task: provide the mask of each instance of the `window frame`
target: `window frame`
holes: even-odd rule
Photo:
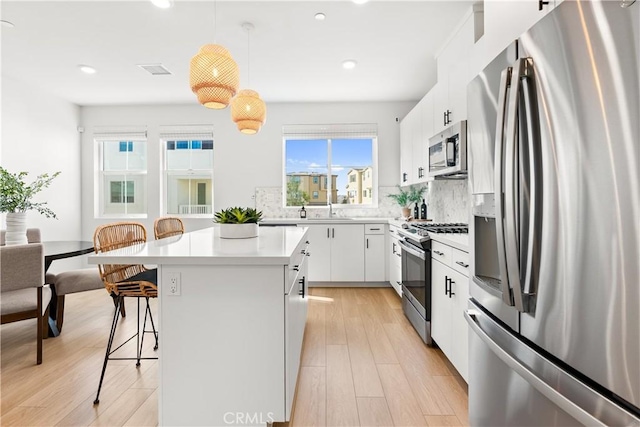
[[[135,219],[141,219],[148,218],[148,144],[146,133],[122,134],[122,135],[98,132],[94,134],[94,148],[96,146],[94,188],[94,218],[99,219],[110,219],[114,218]],[[135,190],[135,177],[142,177],[142,191],[144,202],[144,213],[131,213],[127,212],[127,208],[128,202],[119,202],[115,203],[109,202],[109,204],[122,204],[125,208],[125,212],[117,213],[106,213],[107,200],[110,200],[111,196],[110,187],[108,195],[105,191],[106,181],[109,176],[123,176],[120,182],[134,181],[134,192]],[[105,158],[105,143],[118,141],[119,145],[117,153],[134,153],[134,143],[145,144],[145,156],[144,169],[104,170]],[[126,151],[120,151],[123,142],[126,143]]]
[[[162,184],[160,191],[160,207],[162,215],[169,215],[185,219],[194,218],[211,218],[215,210],[214,172],[215,146],[215,141],[212,135],[206,138],[181,136],[183,137],[169,137],[165,135],[160,135],[161,158],[160,173],[160,180]],[[168,213],[168,184],[170,173],[175,173],[193,176],[192,180],[200,178],[211,180],[211,188],[210,192],[211,200],[211,212],[200,214],[196,213],[181,214],[183,213]],[[195,151],[199,153],[206,151],[211,151],[212,159],[212,165],[211,169],[168,169],[168,146],[171,141],[175,143],[174,151],[183,151],[188,150],[191,152]],[[187,148],[178,148],[178,143],[187,141]],[[206,142],[211,142],[211,148],[203,148]],[[200,142],[199,147],[193,147],[195,141]],[[204,171],[208,171],[208,175],[201,174]],[[196,194],[197,192],[197,182],[196,185]]]
[[[377,133],[364,135],[346,135],[335,134],[328,132],[324,134],[321,132],[310,133],[306,136],[291,136],[283,133],[282,142],[282,195],[282,205],[284,209],[298,209],[302,206],[288,206],[286,194],[287,190],[287,163],[286,146],[288,140],[315,140],[322,139],[327,140],[328,152],[327,163],[327,175],[324,180],[327,193],[329,195],[333,192],[332,180],[328,179],[332,172],[332,140],[359,139],[370,139],[372,148],[372,162],[371,166],[372,172],[372,200],[371,204],[353,204],[331,203],[333,209],[378,209],[379,205],[378,182],[378,137]],[[325,209],[329,207],[329,202],[325,205],[304,205],[307,210],[317,209]],[[348,193],[344,196],[348,199]],[[320,185],[321,190],[324,187]]]

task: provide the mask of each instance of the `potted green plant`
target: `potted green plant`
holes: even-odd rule
[[[411,202],[410,195],[410,191],[405,190],[398,185],[399,193],[395,194],[390,194],[389,197],[395,201],[402,209],[402,218],[408,218],[411,216],[409,207]]]
[[[258,236],[258,223],[262,216],[262,212],[252,208],[233,207],[221,210],[214,214],[214,221],[220,225],[219,230],[219,236],[222,238],[250,238]]]
[[[62,172],[58,171],[50,175],[46,173],[37,176],[35,180],[29,184],[25,180],[28,172],[11,173],[2,167],[0,167],[0,212],[6,213],[6,229],[5,242],[7,245],[18,244],[27,244],[26,229],[26,215],[29,210],[36,210],[41,214],[48,218],[58,218],[52,210],[45,206],[48,202],[34,202],[33,197],[45,188],[49,187],[50,183]]]

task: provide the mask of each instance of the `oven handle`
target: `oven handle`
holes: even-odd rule
[[[418,257],[423,260],[426,260],[426,252],[412,246],[407,243],[403,240],[400,240],[399,243],[402,249],[411,254]]]

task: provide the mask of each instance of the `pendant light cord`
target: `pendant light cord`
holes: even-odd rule
[[[217,4],[216,0],[213,1],[214,5],[214,20],[213,36],[214,45],[217,41]]]
[[[247,83],[248,83],[247,87],[251,88],[250,79],[250,35],[251,29],[247,27]]]

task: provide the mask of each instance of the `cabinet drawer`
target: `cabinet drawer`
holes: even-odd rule
[[[436,241],[432,241],[432,258],[437,260],[441,262],[446,265],[451,266],[452,252],[453,248]]]
[[[297,249],[296,253],[294,253],[291,259],[291,263],[285,268],[288,268],[288,279],[285,285],[285,295],[295,282],[303,269],[306,262],[308,248],[308,244],[301,244]]]
[[[372,234],[376,235],[385,233],[385,225],[383,224],[365,224],[365,234]]]
[[[452,264],[451,262],[451,267],[467,277],[469,277],[469,254],[455,248],[451,248],[452,250],[451,258]]]

